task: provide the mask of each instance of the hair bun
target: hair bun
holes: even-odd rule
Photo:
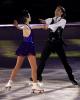
[[[29,15],[29,13],[27,9],[23,9],[22,12],[22,16],[24,16],[28,17]]]

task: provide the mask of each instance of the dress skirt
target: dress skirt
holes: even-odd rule
[[[35,55],[35,46],[33,42],[25,42],[23,41],[16,51],[16,55],[21,56],[26,56],[30,54]]]

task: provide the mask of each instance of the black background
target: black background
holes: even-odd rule
[[[18,18],[21,16],[21,11],[26,8],[27,9],[28,9],[31,14],[32,18],[32,23],[38,23],[38,18],[42,18],[44,19],[50,17],[52,17],[54,15],[54,11],[57,5],[61,4],[66,10],[67,16],[67,21],[70,22],[80,21],[80,5],[79,0],[0,0],[0,24],[7,23],[12,23],[13,19]]]

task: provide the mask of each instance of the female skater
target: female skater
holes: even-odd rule
[[[30,14],[26,12],[26,15],[25,13],[23,20],[24,18],[24,22],[23,26],[19,27],[21,26],[18,26],[18,23],[15,19],[14,24],[15,25],[17,29],[19,29],[23,31],[23,41],[21,45],[19,47],[16,52],[17,57],[17,61],[15,66],[12,72],[9,80],[5,87],[7,88],[11,88],[12,86],[13,81],[15,77],[23,62],[26,56],[27,56],[29,62],[31,67],[31,72],[33,81],[32,86],[32,90],[33,92],[37,91],[38,93],[42,93],[43,91],[43,89],[38,86],[37,81],[37,66],[35,54],[35,48],[34,43],[32,39],[32,36],[31,29],[35,29],[36,27],[36,29],[43,28],[45,27],[41,25],[42,26],[36,26],[30,27],[29,24],[31,20],[31,18]]]

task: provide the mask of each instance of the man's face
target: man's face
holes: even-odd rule
[[[60,7],[57,7],[55,10],[55,16],[60,17],[61,17],[63,13]]]

